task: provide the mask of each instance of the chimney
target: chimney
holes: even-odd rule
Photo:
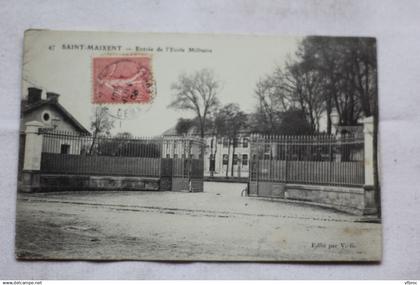
[[[42,100],[41,99],[42,89],[40,89],[33,87],[29,87],[28,90],[28,95],[27,100],[28,104],[33,104],[38,102]]]
[[[46,94],[48,102],[49,101],[58,102],[58,97],[59,99],[60,94],[55,93],[51,92],[47,92]]]

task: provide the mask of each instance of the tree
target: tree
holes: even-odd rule
[[[305,66],[297,62],[290,61],[287,65],[284,72],[278,65],[273,72],[257,82],[255,93],[258,101],[256,111],[250,118],[251,126],[252,131],[261,133],[294,134],[300,134],[313,133],[319,129],[319,122],[323,109],[324,104],[320,94],[322,85],[320,76],[314,72],[305,68]]]
[[[197,123],[195,119],[189,119],[179,118],[175,128],[178,135],[187,135],[191,130],[193,128],[197,125]]]
[[[173,91],[173,99],[169,106],[169,107],[181,110],[191,111],[197,116],[201,138],[204,138],[207,119],[212,112],[214,112],[219,104],[217,94],[220,88],[220,83],[215,78],[213,72],[208,69],[203,69],[190,74],[181,74],[176,83],[172,84],[171,88]]]
[[[281,113],[286,110],[287,110],[290,104],[290,97],[289,99],[283,87],[284,81],[284,76],[282,70],[277,67],[273,74],[257,81],[255,93],[258,101],[257,110],[252,121],[258,123],[253,127],[260,132],[265,132],[274,133],[278,131],[278,127],[281,122]]]
[[[253,130],[266,133],[283,133],[282,128],[284,113],[290,110],[300,110],[310,124],[313,132],[319,131],[319,121],[324,110],[323,89],[323,82],[321,74],[309,68],[305,63],[289,60],[283,70],[281,67],[277,66],[272,74],[268,75],[257,82],[255,93],[258,101],[256,113],[252,116]]]
[[[258,99],[257,110],[253,121],[258,123],[253,128],[266,132],[280,132],[279,127],[281,123],[281,114],[291,109],[303,111],[314,132],[319,131],[319,120],[326,113],[327,123],[327,133],[331,133],[332,122],[331,117],[332,112],[336,109],[339,119],[339,125],[356,125],[360,118],[373,115],[377,118],[377,78],[376,45],[375,39],[369,38],[308,37],[306,37],[300,44],[293,60],[289,60],[284,69],[277,67],[273,73],[257,83],[256,94]]]
[[[93,154],[94,148],[97,142],[98,137],[106,135],[110,135],[110,131],[114,126],[114,119],[110,116],[108,111],[109,111],[108,107],[102,106],[97,106],[94,111],[94,113],[92,117],[90,128],[92,133],[92,141],[91,145],[89,149],[89,154]]]
[[[147,139],[143,139],[135,138],[131,133],[127,132],[117,133],[114,137],[98,137],[95,148],[96,154],[106,156],[133,157],[161,157],[161,150],[158,142]]]
[[[282,113],[282,119],[279,128],[278,134],[287,135],[295,135],[312,134],[313,130],[311,125],[306,119],[305,114],[301,110],[293,109],[292,108]]]
[[[376,50],[376,41],[372,38],[349,38],[327,37],[307,37],[302,42],[298,54],[299,61],[304,63],[311,69],[322,74],[324,81],[324,98],[328,120],[328,133],[331,129],[331,115],[332,109],[336,110],[339,116],[339,124],[346,125],[356,124],[359,118],[373,115],[377,116],[377,73]]]
[[[241,111],[239,105],[231,103],[226,105],[220,109],[215,118],[215,127],[217,134],[223,137],[228,139],[228,159],[230,156],[230,146],[233,145],[232,156],[233,158],[235,154],[236,143],[237,144],[238,135],[242,128],[246,125],[247,117],[245,113]],[[234,169],[234,165],[232,160],[231,171],[231,176],[233,176]],[[228,175],[228,165],[226,171],[226,178]]]
[[[288,63],[286,68],[287,72],[285,73],[284,88],[289,93],[289,97],[293,107],[301,111],[306,117],[311,126],[313,132],[319,132],[319,122],[325,106],[323,95],[323,78],[321,74],[311,68],[303,62],[296,62],[294,63]]]
[[[97,138],[96,147],[97,154],[109,156],[123,156],[121,150],[126,148],[130,141],[133,137],[131,133],[127,132],[122,132],[124,133],[119,133],[114,137],[113,138],[107,137]]]

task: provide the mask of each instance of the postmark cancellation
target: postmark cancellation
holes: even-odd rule
[[[93,92],[92,103],[97,104],[147,104],[151,103],[155,95],[154,88],[154,83],[152,69],[152,59],[150,55],[137,55],[133,56],[97,56],[92,58]]]

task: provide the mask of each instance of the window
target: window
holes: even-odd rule
[[[166,154],[166,158],[170,158],[170,154],[168,154],[170,153]]]
[[[248,148],[248,139],[247,138],[243,138],[242,147],[244,148]]]
[[[227,154],[223,154],[223,165],[228,165],[228,163],[229,159]]]
[[[223,138],[223,147],[228,147],[229,141],[229,139],[227,138]]]
[[[248,165],[248,155],[247,154],[243,154],[242,157],[242,165],[244,166]]]
[[[239,138],[234,138],[233,141],[233,145],[236,149],[238,146],[239,142]]]
[[[211,154],[209,158],[209,171],[215,171],[215,158],[213,154]]]
[[[233,156],[233,165],[237,165],[238,161],[238,156],[239,155],[235,154]]]
[[[173,157],[174,159],[178,158],[178,154],[174,154]]]
[[[66,144],[62,144],[61,147],[60,153],[63,154],[69,154],[70,150],[70,145]]]
[[[50,114],[46,112],[46,113],[43,114],[43,117],[42,117],[45,122],[48,122],[50,118]]]

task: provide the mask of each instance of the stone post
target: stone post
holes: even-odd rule
[[[41,122],[35,121],[30,121],[25,124],[25,141],[24,158],[22,174],[22,186],[21,191],[28,192],[34,192],[40,188],[40,181],[41,159],[43,139],[43,135],[39,133],[39,129],[45,126]]]
[[[371,117],[366,117],[363,122],[364,124],[363,132],[364,134],[364,174],[365,178],[364,185],[364,214],[366,215],[377,214],[378,208],[376,199],[377,195],[376,194],[377,188],[375,184],[375,172],[374,153],[375,149],[374,144],[374,119],[371,115]]]

